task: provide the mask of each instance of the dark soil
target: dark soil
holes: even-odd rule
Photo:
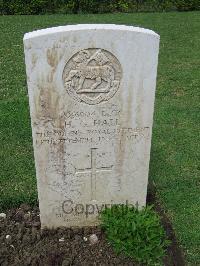
[[[148,189],[147,200],[147,204],[153,204],[155,210],[159,215],[161,219],[161,222],[166,232],[167,237],[171,242],[170,246],[168,248],[166,253],[167,255],[164,259],[164,265],[167,266],[186,266],[185,262],[183,252],[180,247],[177,240],[171,223],[164,210],[161,205],[156,196],[156,190],[154,185],[150,184]]]
[[[104,234],[99,227],[87,228],[76,228],[72,229],[62,228],[51,230],[44,229],[40,230],[39,210],[38,207],[32,208],[29,206],[24,204],[19,207],[21,208],[8,210],[6,219],[0,219],[0,265],[5,266],[42,265],[50,266],[85,265],[136,265],[132,260],[115,254],[112,248],[107,242]],[[185,265],[182,253],[178,245],[171,225],[160,205],[157,201],[153,189],[151,193],[148,194],[148,203],[152,204],[152,203],[156,204],[156,210],[160,215],[168,237],[173,242],[167,251],[167,255],[164,260],[164,264],[168,266],[183,266]],[[97,244],[91,245],[89,241],[85,241],[84,237],[88,238],[93,232],[97,235],[99,240]],[[6,239],[7,234],[12,237]],[[61,241],[63,237],[65,241]]]

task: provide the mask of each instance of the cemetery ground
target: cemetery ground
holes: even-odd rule
[[[76,15],[14,16],[0,16],[0,87],[1,91],[0,98],[0,133],[1,147],[0,152],[1,156],[0,179],[0,207],[2,212],[14,207],[18,207],[23,203],[37,206],[37,197],[30,122],[22,38],[24,33],[37,29],[68,24],[87,23],[110,23],[132,25],[151,29],[157,32],[161,37],[155,109],[149,179],[156,191],[157,198],[165,212],[165,216],[169,218],[176,234],[177,239],[184,252],[188,265],[199,265],[200,259],[200,232],[199,228],[200,212],[200,201],[199,192],[200,188],[199,171],[199,114],[199,63],[200,19],[199,12],[177,13],[109,14],[105,15]],[[103,252],[109,250],[105,242],[101,242]],[[122,260],[125,265],[125,258],[116,258],[119,266]],[[111,250],[107,258],[114,256]],[[12,219],[7,223],[12,227]],[[97,251],[94,251],[93,256],[97,256]],[[75,241],[81,241],[78,236]],[[70,235],[75,233],[68,230]],[[37,238],[37,224],[35,234]],[[84,234],[77,232],[77,236]],[[12,210],[8,214],[12,216]],[[33,222],[38,222],[37,218]],[[69,240],[74,237],[69,236]],[[75,249],[78,244],[74,244]]]

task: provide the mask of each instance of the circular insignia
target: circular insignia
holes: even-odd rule
[[[65,88],[68,94],[75,100],[86,103],[92,105],[107,101],[114,96],[117,91],[119,87],[122,75],[122,71],[121,66],[118,60],[114,55],[107,51],[103,49],[93,48],[82,50],[72,56],[66,64],[64,68],[63,75],[63,80]]]

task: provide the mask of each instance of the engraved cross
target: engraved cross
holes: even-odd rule
[[[91,166],[90,168],[80,169],[75,169],[78,171],[76,172],[77,174],[82,173],[90,173],[91,177],[91,200],[97,199],[96,198],[96,173],[104,171],[111,171],[113,166],[114,165],[112,165],[108,167],[102,167],[98,168],[97,166],[96,159],[96,148],[91,148]]]

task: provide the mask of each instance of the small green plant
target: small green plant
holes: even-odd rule
[[[129,257],[133,258],[136,262],[140,263],[144,263],[146,265],[161,265],[162,259],[164,256],[166,247],[169,245],[170,241],[166,239],[166,235],[164,230],[160,222],[160,218],[152,208],[152,206],[149,206],[140,210],[135,207],[130,207],[123,205],[114,205],[110,208],[106,208],[102,211],[101,216],[102,227],[105,231],[108,241],[113,245],[114,249],[117,253],[122,253]]]

